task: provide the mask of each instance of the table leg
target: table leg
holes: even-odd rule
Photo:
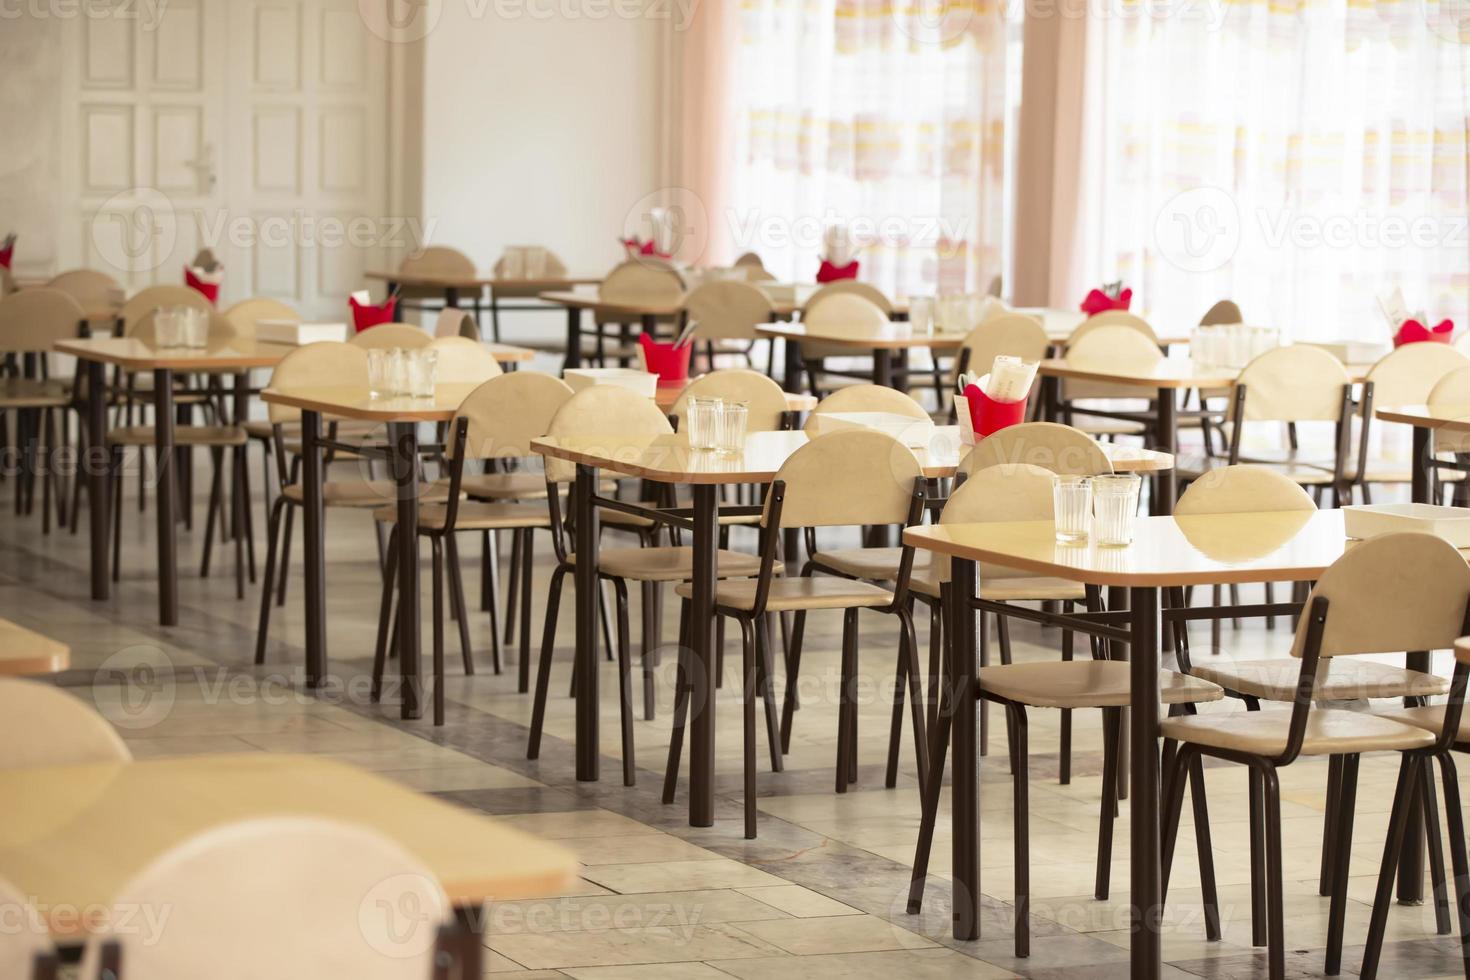
[[[893,353],[884,349],[874,349],[873,354],[873,384],[883,387],[893,387]]]
[[[701,827],[713,826],[715,752],[714,643],[715,608],[714,597],[717,577],[718,521],[718,486],[711,484],[698,484],[693,487],[694,528],[692,533],[693,571],[690,614],[692,661],[689,693],[691,734],[690,753],[690,826]]]
[[[793,393],[800,393],[804,391],[802,380],[802,361],[799,341],[787,338],[784,343],[783,376],[783,388],[787,391]]]
[[[599,520],[594,502],[599,474],[596,468],[578,464],[572,491],[572,511],[575,536],[574,552],[577,557],[574,580],[575,622],[576,731],[576,776],[579,781],[598,781],[600,767],[599,742],[599,683],[598,628],[600,585],[598,576]]]
[[[419,544],[417,530],[418,508],[418,452],[417,423],[408,421],[389,423],[388,430],[390,443],[394,448],[394,472],[397,504],[396,527],[399,546],[398,593],[399,655],[403,691],[400,717],[410,720],[422,717],[422,680],[420,667]]]
[[[1157,394],[1157,449],[1172,456],[1177,453],[1177,420],[1175,406],[1175,391],[1171,388],[1160,388]],[[1157,473],[1154,480],[1152,510],[1153,515],[1171,515],[1177,495],[1177,480],[1175,468],[1171,466]]]
[[[451,285],[445,288],[445,304],[446,308],[459,308],[459,288]]]
[[[977,758],[975,680],[976,617],[969,600],[976,594],[976,562],[953,558],[951,562],[951,649],[950,654],[952,721],[952,901],[954,938],[961,941],[977,940],[980,936],[979,789],[977,775]]]
[[[1401,904],[1417,905],[1423,902],[1423,877],[1425,838],[1423,816],[1417,797],[1411,804],[1399,859],[1397,898]],[[1414,503],[1432,503],[1432,430],[1422,426],[1413,426],[1412,433],[1411,493]],[[1405,666],[1410,670],[1429,671],[1432,665],[1428,652],[1409,652],[1406,656]],[[1405,707],[1412,703],[1406,698]]]
[[[1133,587],[1130,592],[1131,766],[1131,895],[1133,906],[1131,953],[1131,976],[1140,980],[1156,980],[1162,972],[1160,923],[1162,907],[1161,844],[1159,813],[1160,802],[1157,740],[1159,709],[1159,593],[1156,587]]]
[[[1432,430],[1423,426],[1412,426],[1411,500],[1416,503],[1432,503],[1432,455],[1431,450]]]
[[[175,464],[175,441],[173,391],[173,370],[157,368],[154,372],[155,462],[158,483],[156,493],[157,523],[157,550],[160,623],[168,627],[178,623],[178,587],[175,516],[177,512],[177,472]]]
[[[564,360],[563,369],[573,369],[581,367],[581,349],[580,332],[581,310],[576,307],[567,307],[567,318],[566,354]]]
[[[87,454],[85,458],[91,542],[91,592],[94,600],[107,600],[110,594],[110,578],[108,564],[111,513],[108,468],[109,455],[106,444],[106,365],[99,361],[84,361],[87,383]]]
[[[315,689],[324,682],[327,670],[324,591],[324,537],[323,468],[320,413],[304,410],[301,414],[302,455],[304,591],[306,634],[306,681],[308,689]]]

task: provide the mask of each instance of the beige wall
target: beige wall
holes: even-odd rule
[[[4,65],[4,83],[0,85],[0,209],[0,237],[13,230],[19,235],[15,258],[15,272],[18,277],[48,276],[57,260],[61,204],[59,199],[62,174],[60,120],[64,118],[62,102],[64,25],[60,19],[22,17],[0,21],[0,65]]]

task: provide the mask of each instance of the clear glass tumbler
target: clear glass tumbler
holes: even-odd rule
[[[389,369],[390,351],[378,348],[371,348],[367,350],[368,364],[368,381],[370,398],[375,399],[389,397],[393,394],[390,378]]]
[[[714,450],[717,446],[717,424],[723,404],[722,399],[703,397],[692,397],[689,402],[686,416],[690,446],[695,450]]]
[[[386,352],[386,368],[387,394],[391,397],[406,396],[410,394],[407,358],[408,352],[400,348],[392,348]]]
[[[161,308],[154,314],[154,342],[157,347],[163,349],[178,348],[182,343],[182,330],[180,308]]]
[[[909,304],[909,322],[914,335],[923,336],[933,335],[935,324],[935,305],[932,297],[911,297]]]
[[[434,398],[437,381],[437,351],[422,349],[408,352],[408,394],[416,398]]]
[[[197,349],[201,349],[207,346],[209,328],[209,316],[206,311],[191,307],[184,308],[181,327],[181,342],[184,347]]]
[[[1092,479],[1084,477],[1059,475],[1054,478],[1053,491],[1055,533],[1057,541],[1065,543],[1082,542],[1088,540],[1092,515]]]
[[[1138,508],[1141,480],[1137,474],[1113,474],[1093,478],[1094,531],[1098,544],[1110,546],[1121,546],[1131,544],[1133,537],[1134,520]]]
[[[744,452],[748,420],[748,408],[746,403],[725,401],[716,418],[716,450],[723,455],[738,455]]]

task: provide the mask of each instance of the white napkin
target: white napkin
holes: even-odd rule
[[[1039,362],[1033,361],[1028,362],[1012,355],[998,355],[994,361],[984,391],[987,396],[996,402],[1017,402],[1027,398],[1039,366]]]
[[[850,231],[845,225],[835,225],[826,229],[824,233],[824,258],[832,265],[839,268],[847,266],[853,259],[854,249]]]

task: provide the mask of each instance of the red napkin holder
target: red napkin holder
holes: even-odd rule
[[[956,396],[956,409],[960,419],[962,436],[967,444],[972,444],[1005,428],[1022,423],[1025,418],[1028,399],[1011,402],[1002,402],[991,399],[977,384],[967,386],[964,396]]]
[[[672,258],[671,254],[665,253],[657,250],[655,243],[652,239],[646,242],[641,242],[637,237],[619,240],[624,247],[626,256],[631,259],[642,256],[653,257],[668,260]]]
[[[203,295],[213,305],[217,303],[221,283],[216,282],[212,283],[197,277],[187,265],[184,270],[184,276],[185,284]]]
[[[639,334],[640,352],[646,372],[657,374],[661,382],[684,381],[688,379],[693,344],[687,342],[680,346],[657,342],[648,333]]]
[[[1406,344],[1424,342],[1450,343],[1454,328],[1453,320],[1445,319],[1430,329],[1415,319],[1408,319],[1402,324],[1393,339],[1393,346],[1397,348]]]
[[[1089,316],[1094,316],[1100,313],[1113,310],[1128,310],[1131,305],[1132,292],[1131,288],[1124,288],[1117,297],[1112,297],[1100,290],[1095,288],[1090,291],[1080,305],[1080,310]]]
[[[356,299],[349,297],[349,304],[351,309],[355,331],[359,332],[381,324],[393,322],[396,309],[397,295],[389,297],[382,305],[361,304]]]
[[[844,266],[839,267],[834,265],[827,260],[823,259],[816,277],[817,283],[827,283],[835,281],[856,279],[859,271],[859,260],[854,260]]]
[[[0,249],[0,266],[10,270],[12,263],[14,247],[13,241]]]

